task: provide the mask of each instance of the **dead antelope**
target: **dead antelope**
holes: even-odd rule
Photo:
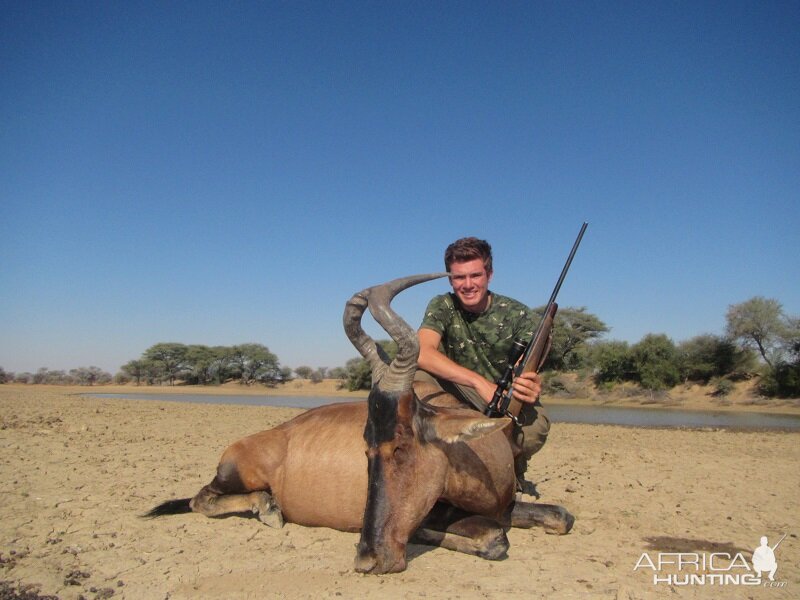
[[[543,526],[548,532],[563,534],[571,529],[574,519],[563,507],[515,501],[514,446],[510,439],[510,419],[490,419],[470,409],[458,408],[456,398],[412,386],[419,346],[414,331],[389,307],[393,297],[405,288],[443,275],[405,277],[355,294],[345,307],[344,326],[349,339],[372,367],[373,385],[367,401],[329,405],[312,409],[272,429],[243,438],[224,451],[213,480],[193,498],[166,501],[145,515],[151,517],[192,511],[211,516],[251,512],[268,525],[281,527],[285,521],[307,526],[324,526],[346,531],[361,531],[355,563],[358,572],[385,573],[402,571],[406,566],[406,544],[410,542],[439,546],[492,559],[504,558],[509,546],[505,528]],[[390,362],[360,325],[366,308],[398,344],[398,355]]]

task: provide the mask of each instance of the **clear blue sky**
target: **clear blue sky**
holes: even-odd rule
[[[267,345],[285,366],[340,366],[356,354],[341,331],[344,301],[357,289],[395,277],[441,269],[443,248],[455,238],[472,234],[490,240],[496,252],[493,289],[535,306],[545,303],[583,219],[590,227],[560,297],[562,306],[585,306],[613,328],[607,338],[635,342],[648,333],[666,333],[677,342],[702,333],[722,333],[727,306],[760,295],[778,299],[789,314],[800,314],[800,3],[796,2],[297,2],[2,2],[0,9],[0,366],[15,372],[96,365],[113,372],[154,343],[170,341],[216,345],[256,342]],[[429,297],[448,288],[439,280],[406,292],[395,303],[415,328]]]

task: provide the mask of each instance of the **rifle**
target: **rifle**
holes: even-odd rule
[[[781,538],[775,545],[771,547],[773,551],[774,552],[784,539],[785,539],[786,535],[785,533]]]
[[[588,224],[584,222],[576,239],[554,289],[546,306],[541,320],[529,344],[517,338],[513,341],[505,371],[497,381],[497,387],[491,401],[483,413],[490,417],[508,416],[520,425],[517,416],[522,405],[514,399],[515,406],[509,410],[512,399],[513,387],[512,382],[514,377],[526,372],[537,371],[541,368],[550,350],[554,319],[558,308],[556,301],[557,296],[579,246]]]

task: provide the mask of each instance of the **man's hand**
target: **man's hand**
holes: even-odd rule
[[[496,384],[476,374],[475,375],[475,380],[472,385],[481,397],[488,405],[492,399],[497,386]]]
[[[530,371],[522,374],[513,379],[512,385],[513,391],[513,398],[521,402],[531,404],[537,400],[541,392],[542,384],[540,376],[535,372]]]

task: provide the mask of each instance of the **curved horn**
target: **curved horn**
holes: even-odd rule
[[[369,363],[373,371],[373,384],[377,383],[382,391],[403,391],[411,388],[417,362],[419,347],[415,331],[398,315],[391,309],[390,302],[399,292],[423,282],[447,276],[447,273],[417,275],[396,279],[386,283],[368,288],[353,295],[346,305],[344,316],[344,327],[349,339]],[[363,330],[360,323],[362,315],[367,307],[374,318],[399,346],[396,358],[387,366],[386,359],[377,345]]]
[[[361,325],[361,319],[368,304],[366,289],[353,295],[346,304],[343,319],[344,329],[348,338],[361,355],[366,359],[371,369],[374,381],[380,379],[388,365],[388,360],[383,354],[376,343],[363,329]]]

